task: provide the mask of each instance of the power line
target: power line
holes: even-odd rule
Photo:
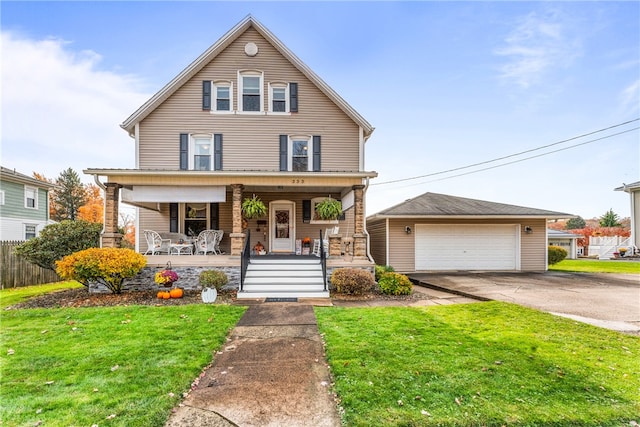
[[[636,118],[631,120],[614,125],[594,131],[570,138],[553,143],[520,152],[497,158],[464,166],[433,173],[412,177],[381,182],[371,183],[370,186],[383,185],[429,177],[448,173],[466,169],[507,159],[554,146],[612,129],[632,123],[640,120],[640,118]],[[451,176],[453,177],[467,175],[468,173]],[[585,144],[578,144],[567,148],[572,148]],[[555,150],[547,153],[550,154],[562,150]],[[540,156],[534,156],[522,160],[525,160],[538,157]],[[486,168],[477,171],[489,170],[493,168]],[[606,138],[600,138],[589,142],[593,142]],[[622,133],[611,135],[612,137],[626,132],[620,132]],[[504,163],[503,165],[507,165],[515,162]],[[639,128],[635,128],[631,130],[638,129]]]
[[[584,142],[555,150],[524,158],[504,163],[497,165],[462,173],[441,178],[423,182],[406,185],[401,188],[425,184],[427,183],[436,182],[457,177],[468,175],[505,166],[544,156],[558,152],[589,144],[595,142],[634,131],[640,129],[640,127],[636,127],[630,129]],[[463,169],[463,168],[451,169],[453,171]],[[437,174],[430,174],[425,176],[432,176]],[[488,162],[483,162],[481,164],[490,163]],[[439,172],[438,174],[445,173],[447,172]],[[528,150],[532,152],[536,150]],[[497,159],[493,161],[499,160]]]

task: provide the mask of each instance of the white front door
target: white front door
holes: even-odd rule
[[[289,253],[294,252],[295,246],[295,203],[290,201],[275,201],[270,203],[270,218],[271,252]]]

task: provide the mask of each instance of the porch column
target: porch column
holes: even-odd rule
[[[352,187],[354,191],[354,223],[353,246],[353,253],[354,259],[367,259],[366,249],[367,251],[367,239],[364,228],[365,219],[364,204],[363,195],[364,197],[364,185],[357,185]]]
[[[241,209],[244,185],[240,184],[232,184],[232,233],[230,233],[231,245],[231,256],[241,256],[242,252],[245,234],[243,233],[242,222],[242,209]]]
[[[121,242],[123,235],[118,232],[119,199],[119,189],[122,187],[116,183],[106,183],[105,200],[104,223],[103,232],[101,235],[101,247],[120,247]]]

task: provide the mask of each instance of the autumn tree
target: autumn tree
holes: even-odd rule
[[[62,172],[56,180],[57,187],[52,191],[53,196],[51,205],[54,213],[50,217],[56,221],[61,221],[66,219],[70,220],[74,220],[78,219],[79,208],[85,204],[88,198],[86,189],[82,184],[78,175],[72,168],[69,168]]]
[[[578,217],[571,218],[567,220],[565,227],[567,230],[576,229],[581,229],[586,227],[586,222],[582,217],[578,216]]]
[[[131,215],[121,212],[120,213],[120,227],[122,235],[123,233],[122,247],[128,247],[132,248],[135,247],[135,218]]]
[[[611,208],[610,210],[606,212],[603,216],[600,217],[599,225],[602,227],[619,227],[621,226],[619,217]]]
[[[85,189],[87,199],[86,203],[79,207],[77,218],[86,221],[96,223],[103,223],[104,213],[104,200],[102,194],[102,190],[97,186],[93,184],[86,184]]]

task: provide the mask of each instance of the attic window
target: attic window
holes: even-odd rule
[[[262,106],[262,97],[263,91],[262,86],[262,72],[246,71],[244,72],[240,72],[239,77],[239,82],[240,86],[239,90],[241,97],[239,100],[239,104],[242,112],[259,112],[263,111]]]
[[[214,88],[213,92],[215,101],[214,104],[214,108],[216,112],[230,112],[232,108],[231,102],[233,94],[233,89],[231,81],[219,81],[213,83]]]

